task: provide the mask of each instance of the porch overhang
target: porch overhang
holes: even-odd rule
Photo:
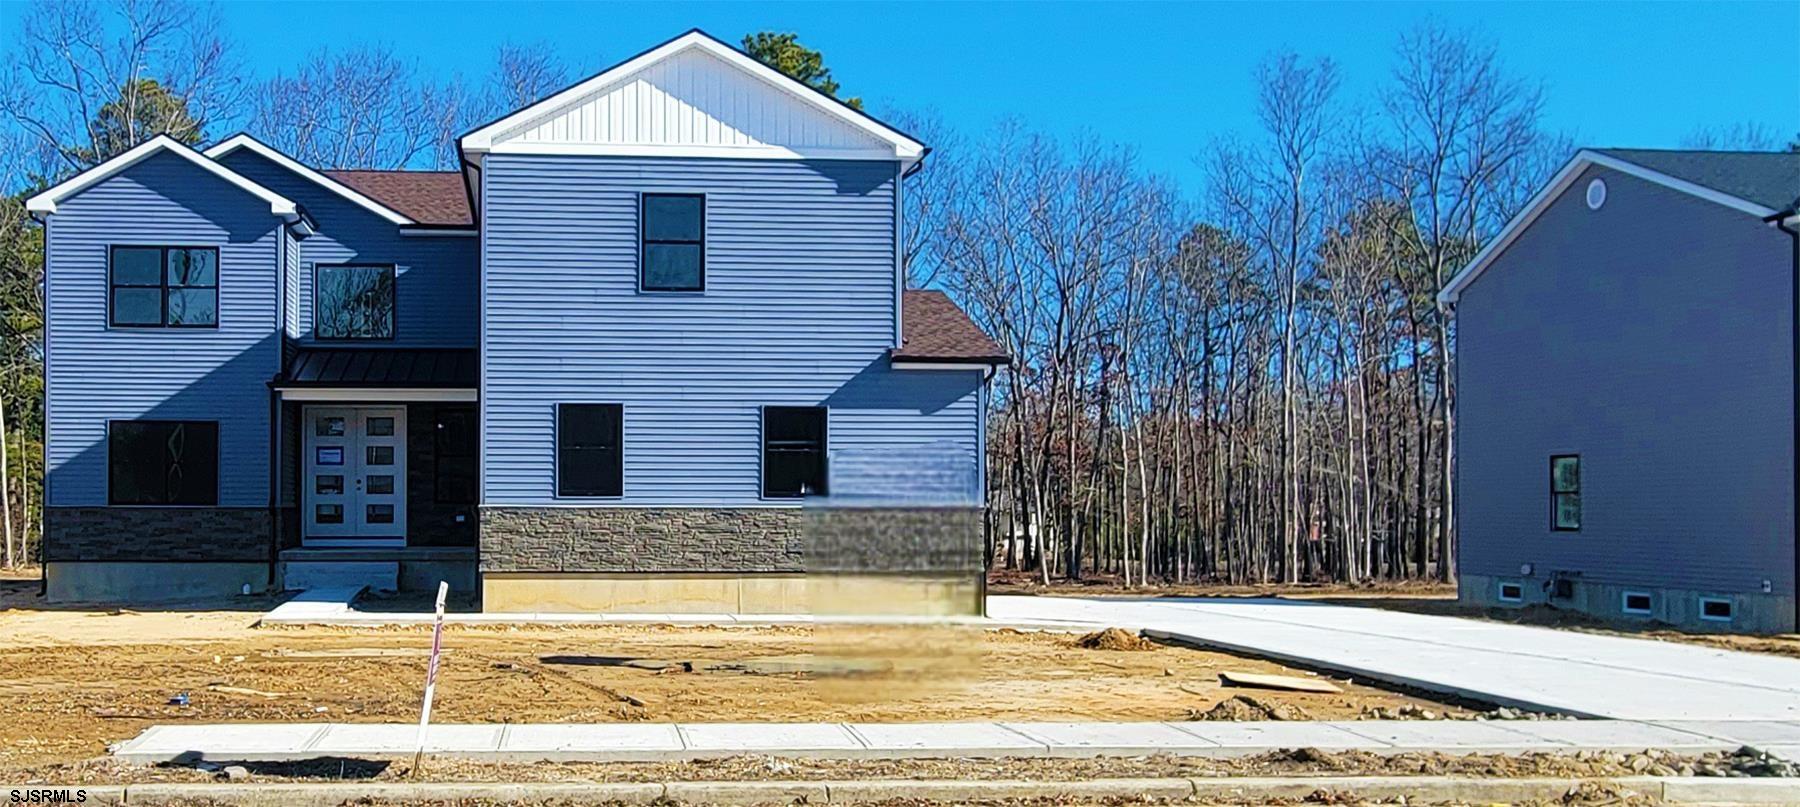
[[[285,401],[391,403],[414,402],[475,402],[480,398],[475,388],[403,388],[381,387],[284,387],[277,384],[274,388]]]
[[[412,348],[310,347],[295,348],[281,375],[269,383],[284,400],[394,402],[427,401],[476,401],[478,397],[478,376],[476,350],[468,348]]]

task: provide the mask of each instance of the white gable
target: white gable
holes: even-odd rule
[[[290,222],[300,222],[301,216],[295,203],[212,160],[165,134],[160,134],[28,199],[26,206],[29,213],[48,216],[57,212],[59,203],[153,155],[166,152],[173,154],[255,196],[267,203],[272,214]]]
[[[923,147],[905,135],[839,103],[699,32],[692,32],[463,137],[466,152],[586,153],[590,154],[847,159],[897,159],[910,163],[923,155]]]

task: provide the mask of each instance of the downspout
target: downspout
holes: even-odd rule
[[[1794,487],[1791,502],[1800,502],[1800,211],[1790,210],[1779,218],[1770,220],[1772,224],[1792,237],[1794,242],[1793,259],[1790,275],[1790,351],[1792,392],[1790,396],[1790,406],[1793,418],[1790,423],[1792,443],[1790,461],[1791,481]],[[1795,530],[1793,551],[1794,575],[1790,596],[1794,601],[1795,621],[1792,630],[1800,630],[1800,530]]]
[[[44,483],[39,497],[40,517],[38,526],[40,539],[39,560],[40,578],[39,595],[41,599],[47,598],[48,539],[49,481],[48,467],[51,417],[48,395],[49,390],[48,375],[50,360],[50,328],[49,319],[50,305],[49,284],[50,262],[48,253],[50,245],[50,217],[33,212],[28,214],[44,228],[43,251],[41,258],[44,291],[43,330],[43,373],[43,438],[40,453]]]
[[[284,525],[279,506],[281,451],[281,392],[270,385],[270,402],[268,510],[271,532],[268,569],[265,583],[267,591],[275,587]],[[288,240],[296,236],[284,226],[277,243],[278,253],[278,294],[276,302],[274,330],[278,345],[277,365],[275,377],[279,378],[285,368],[287,343],[286,324],[286,301],[289,290],[286,285],[287,249]]]

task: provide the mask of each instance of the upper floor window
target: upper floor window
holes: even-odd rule
[[[109,264],[110,305],[109,322],[113,327],[216,327],[218,320],[218,250],[212,247],[114,246],[111,250]]]
[[[1578,531],[1581,525],[1580,472],[1580,455],[1558,455],[1551,458],[1552,529],[1558,531]]]
[[[557,405],[556,441],[557,445],[556,480],[558,497],[617,497],[622,495],[622,404],[586,404],[565,403]]]
[[[827,493],[827,458],[828,409],[823,407],[765,406],[763,412],[763,496],[769,498],[792,498],[807,495],[823,495]]]
[[[315,272],[314,338],[330,340],[391,339],[395,336],[395,267],[391,265],[319,265]]]
[[[108,449],[109,503],[113,505],[216,505],[218,497],[219,468],[218,423],[214,421],[175,421],[136,420],[108,422]]]
[[[703,291],[705,282],[705,197],[699,194],[644,193],[641,197],[640,232],[640,289],[646,291]]]

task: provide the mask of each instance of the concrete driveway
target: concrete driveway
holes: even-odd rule
[[[1140,629],[1152,636],[1170,637],[1293,663],[1512,706],[1586,716],[1636,720],[1745,720],[1800,721],[1800,660],[1675,643],[1283,599],[1185,598],[1097,598],[990,596],[989,617],[998,620],[1058,620]]]

